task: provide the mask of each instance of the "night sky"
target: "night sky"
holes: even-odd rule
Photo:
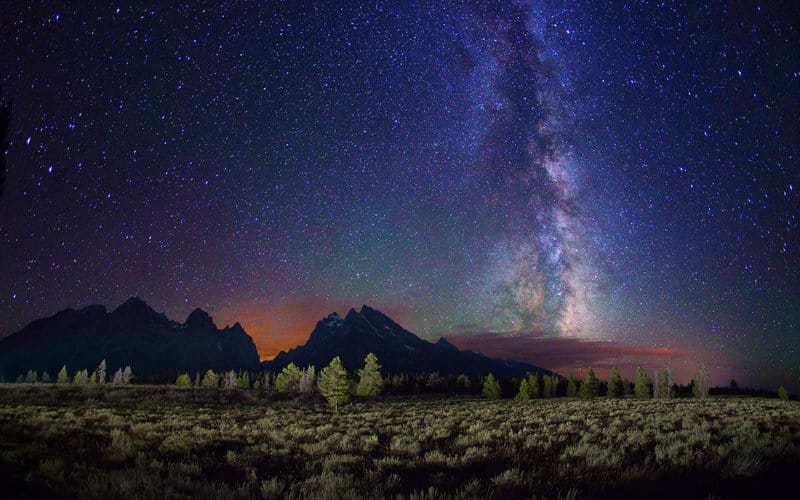
[[[10,334],[35,318],[99,302],[112,308],[134,295],[180,322],[197,305],[209,311],[220,326],[240,320],[266,358],[305,341],[319,317],[365,303],[377,307],[425,339],[447,336],[456,344],[557,369],[621,366],[672,364],[680,382],[687,382],[699,362],[706,363],[715,383],[800,388],[800,7],[742,2],[699,7],[663,2],[259,2],[265,6],[210,2],[153,2],[147,6],[93,2],[27,2],[0,0],[0,85],[14,102],[6,186],[0,202],[0,335]]]

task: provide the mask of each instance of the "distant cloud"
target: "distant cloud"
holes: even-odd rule
[[[686,383],[691,379],[699,363],[705,363],[711,372],[715,383],[724,385],[735,370],[734,363],[718,354],[679,347],[662,348],[614,342],[565,337],[548,336],[532,333],[513,333],[475,332],[464,335],[464,329],[459,329],[462,334],[448,338],[452,343],[462,349],[467,349],[482,353],[490,357],[526,362],[564,374],[574,369],[579,376],[590,366],[604,378],[611,366],[616,366],[625,377],[632,379],[637,365],[641,364],[650,372],[667,363],[671,366],[679,383]]]

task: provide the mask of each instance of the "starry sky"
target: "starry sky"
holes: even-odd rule
[[[0,86],[14,103],[5,191],[0,199],[0,335],[10,334],[35,318],[97,302],[112,307],[135,295],[180,321],[197,305],[209,311],[220,325],[241,321],[265,358],[304,342],[319,317],[367,302],[426,339],[445,336],[458,345],[561,370],[595,368],[672,365],[680,382],[688,381],[699,362],[706,363],[716,384],[800,387],[800,7],[740,2],[533,2],[503,1],[243,2],[0,2]]]

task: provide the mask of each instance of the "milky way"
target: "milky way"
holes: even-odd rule
[[[241,321],[265,358],[305,341],[318,317],[365,303],[377,307],[423,337],[472,338],[538,362],[536,338],[546,342],[540,352],[570,351],[576,366],[639,362],[636,356],[672,362],[683,378],[704,361],[717,381],[735,376],[743,383],[798,385],[800,287],[798,130],[800,75],[799,7],[752,4],[677,5],[643,2],[342,2],[309,3],[143,2],[133,6],[97,2],[51,3],[5,2],[0,40],[0,86],[14,102],[6,182],[0,204],[0,335],[62,308],[102,303],[112,308],[134,294],[180,321],[197,305],[211,312],[220,325]]]

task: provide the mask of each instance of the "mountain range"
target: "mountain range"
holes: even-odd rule
[[[278,355],[271,361],[261,362],[255,344],[239,323],[219,329],[209,314],[199,308],[192,311],[183,323],[178,323],[155,311],[141,299],[131,298],[109,313],[103,305],[93,305],[78,310],[68,309],[35,321],[0,341],[0,375],[6,380],[12,380],[32,369],[41,374],[46,370],[52,378],[64,364],[72,372],[82,369],[92,370],[105,358],[109,374],[128,364],[141,380],[172,377],[181,372],[197,373],[210,369],[216,370],[279,371],[290,363],[303,367],[311,365],[322,368],[338,355],[347,369],[353,371],[361,368],[367,353],[374,352],[380,361],[384,375],[396,373],[426,373],[484,375],[490,372],[499,377],[523,376],[527,373],[551,373],[535,366],[518,362],[492,359],[471,351],[461,351],[443,338],[433,344],[406,330],[381,312],[364,305],[359,312],[352,308],[344,318],[333,313],[319,321],[305,344]]]

